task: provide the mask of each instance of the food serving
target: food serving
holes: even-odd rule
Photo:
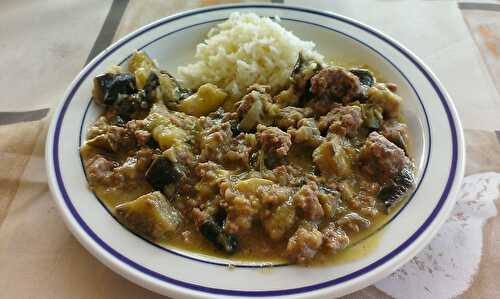
[[[237,13],[210,31],[205,41],[197,46],[194,63],[178,68],[178,79],[159,66],[147,53],[140,51],[133,53],[126,66],[114,66],[106,73],[94,78],[93,102],[104,107],[104,112],[88,131],[86,141],[80,149],[90,187],[124,226],[153,242],[235,259],[266,261],[285,259],[293,263],[309,263],[348,249],[352,237],[371,226],[403,200],[413,185],[415,168],[410,155],[410,140],[400,110],[403,100],[397,93],[397,85],[377,80],[371,69],[355,67],[344,67],[327,61],[315,51],[313,42],[304,42],[269,18]]]

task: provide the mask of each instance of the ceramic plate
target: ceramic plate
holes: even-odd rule
[[[139,285],[165,295],[176,297],[198,298],[286,296],[304,298],[340,296],[369,285],[385,277],[416,255],[431,239],[446,219],[454,205],[455,195],[463,176],[464,148],[462,129],[454,106],[446,92],[431,71],[415,55],[395,41],[375,29],[349,18],[323,11],[280,5],[242,5],[212,7],[185,12],[156,21],[126,36],[105,50],[84,68],[69,87],[54,116],[47,140],[46,157],[50,186],[61,214],[71,231],[86,248],[108,267]],[[303,39],[315,42],[319,52],[334,60],[367,65],[374,69],[385,79],[398,85],[398,93],[405,99],[403,112],[413,141],[412,154],[417,166],[417,185],[412,195],[397,213],[393,214],[384,227],[358,246],[377,237],[376,246],[354,260],[318,267],[279,265],[262,270],[256,264],[234,261],[234,267],[228,267],[229,261],[171,248],[163,248],[143,240],[120,225],[96,198],[88,188],[78,149],[88,128],[101,112],[101,108],[91,102],[92,79],[113,65],[125,63],[130,54],[137,49],[144,50],[169,71],[175,72],[176,67],[192,61],[196,44],[202,41],[210,28],[228,17],[234,11],[256,13],[262,16],[279,16],[281,25]]]

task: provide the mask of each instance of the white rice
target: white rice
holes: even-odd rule
[[[178,72],[181,79],[187,87],[194,89],[205,83],[212,83],[224,89],[233,97],[240,97],[244,94],[247,87],[254,83],[271,85],[274,91],[284,87],[300,52],[306,58],[310,58],[322,62],[324,57],[312,49],[316,46],[313,42],[301,40],[291,32],[286,30],[276,22],[266,17],[260,17],[252,13],[245,14],[233,13],[228,20],[218,25],[210,30],[205,41],[197,45],[195,57],[197,62],[185,66],[179,67]]]

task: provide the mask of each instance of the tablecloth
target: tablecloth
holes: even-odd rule
[[[44,143],[51,112],[61,98],[67,86],[86,62],[111,42],[145,24],[178,11],[232,1],[191,0],[187,1],[131,0],[78,1],[74,0],[30,1],[3,0],[0,5],[0,66],[4,72],[0,79],[0,87],[3,92],[0,100],[0,162],[4,169],[0,176],[0,298],[160,298],[160,296],[133,284],[102,265],[82,247],[65,227],[57,212],[48,189],[44,160]],[[393,36],[421,57],[437,74],[454,99],[464,125],[467,147],[466,178],[459,202],[447,225],[453,230],[464,213],[471,213],[471,230],[457,229],[457,238],[476,242],[477,264],[462,261],[471,257],[457,256],[454,261],[462,272],[470,271],[470,277],[449,278],[447,271],[437,271],[436,278],[445,281],[441,288],[439,284],[426,285],[429,269],[425,254],[430,255],[431,262],[439,258],[439,252],[425,250],[405,267],[375,285],[347,296],[351,298],[372,298],[405,297],[395,283],[402,286],[416,278],[421,284],[412,289],[413,296],[436,298],[455,296],[462,298],[500,298],[500,254],[500,217],[491,212],[499,207],[496,178],[500,170],[500,96],[500,6],[495,1],[487,3],[458,3],[453,1],[309,1],[307,5],[341,13],[372,25]],[[432,242],[443,245],[448,240],[438,237]],[[303,5],[305,1],[283,1],[287,4]],[[453,292],[445,289],[452,283]],[[479,198],[485,201],[475,206]]]

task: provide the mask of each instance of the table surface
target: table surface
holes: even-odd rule
[[[115,40],[151,21],[182,10],[217,4],[242,1],[193,0],[184,1],[138,0],[107,0],[103,1],[53,0],[50,4],[40,1],[21,1],[5,0],[0,3],[0,31],[1,69],[8,70],[0,79],[0,88],[7,91],[0,104],[0,162],[5,168],[0,177],[0,279],[1,298],[115,298],[117,293],[123,298],[155,298],[159,296],[129,282],[102,265],[82,247],[65,227],[58,215],[48,189],[44,163],[44,145],[50,114],[72,79],[88,61]],[[490,1],[486,3],[474,1],[456,3],[476,47],[488,82],[491,82],[491,100],[468,110],[478,99],[470,98],[471,103],[456,103],[466,108],[460,111],[464,124],[467,152],[466,175],[488,172],[500,172],[500,30],[500,1]],[[483,230],[482,255],[480,265],[469,286],[459,298],[500,298],[498,279],[500,275],[500,215],[488,220]],[[374,287],[369,287],[346,297],[353,298],[387,298],[387,294]],[[500,200],[495,205],[500,209]]]

